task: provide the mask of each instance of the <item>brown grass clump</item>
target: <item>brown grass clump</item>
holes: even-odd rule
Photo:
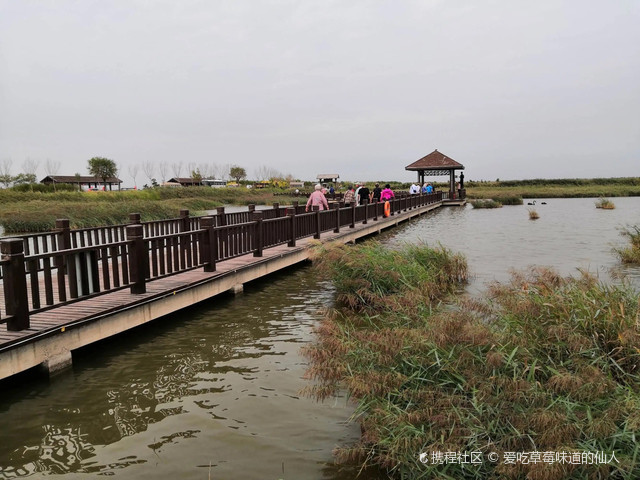
[[[625,286],[605,286],[586,273],[576,278],[563,278],[547,268],[514,273],[510,283],[491,285],[484,300],[466,300],[443,309],[437,307],[466,275],[460,268],[462,260],[450,254],[443,260],[443,252],[384,252],[381,246],[331,248],[329,260],[320,256],[315,262],[335,283],[341,303],[318,329],[318,342],[307,350],[311,360],[310,375],[318,382],[314,388],[320,398],[344,388],[359,405],[355,417],[361,422],[362,436],[357,444],[337,449],[337,460],[384,467],[393,478],[515,478],[538,479],[590,478],[640,478],[640,451],[634,435],[640,426],[640,326],[637,294]],[[513,465],[486,461],[479,465],[421,463],[420,452],[496,452],[503,458],[505,452],[614,452],[619,462],[604,465],[523,463]],[[392,269],[394,275],[380,275]]]

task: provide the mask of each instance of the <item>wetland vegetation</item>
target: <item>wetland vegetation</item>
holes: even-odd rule
[[[317,381],[309,392],[319,398],[328,398],[343,387],[358,404],[355,419],[360,423],[362,434],[358,443],[343,446],[335,452],[339,461],[381,466],[395,478],[517,478],[540,479],[589,478],[636,478],[640,477],[639,448],[635,435],[640,426],[640,328],[637,321],[640,314],[637,291],[625,284],[607,285],[585,272],[576,277],[562,277],[549,268],[536,268],[513,274],[509,282],[493,283],[481,299],[454,295],[466,278],[466,259],[445,249],[414,246],[389,250],[373,242],[357,246],[321,247],[313,266],[329,278],[337,290],[337,302],[317,329],[317,343],[305,351],[312,362],[307,375]],[[615,451],[615,460],[598,464],[482,462],[478,465],[423,463],[419,455],[437,452],[496,452],[502,460],[510,452],[602,452],[608,460]],[[628,232],[637,243],[640,232],[636,229]]]

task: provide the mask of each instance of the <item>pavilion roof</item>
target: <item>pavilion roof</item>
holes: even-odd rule
[[[422,170],[441,170],[464,169],[463,165],[444,154],[436,150],[409,165],[405,167],[405,170],[411,170],[415,171]]]

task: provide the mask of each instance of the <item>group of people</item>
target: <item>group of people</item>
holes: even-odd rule
[[[395,194],[388,183],[382,189],[379,183],[376,183],[372,191],[364,184],[357,183],[354,185],[348,185],[343,198],[344,202],[346,206],[357,205],[364,205],[365,203],[382,202],[395,198]],[[316,205],[321,210],[329,209],[325,194],[328,193],[334,194],[333,185],[328,192],[322,185],[317,184],[313,192],[308,199],[305,210],[308,211]]]
[[[422,187],[421,186],[413,182],[409,189],[409,193],[412,194],[417,194],[421,193],[424,194],[428,194],[433,193],[433,188],[431,184],[425,182]]]

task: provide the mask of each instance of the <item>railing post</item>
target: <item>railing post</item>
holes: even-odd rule
[[[338,202],[333,202],[331,205],[331,209],[335,210],[336,220],[335,228],[334,228],[333,232],[335,233],[339,233],[340,231],[340,203]]]
[[[133,225],[134,224],[140,224],[141,222],[141,215],[138,213],[130,213],[129,216],[129,224]]]
[[[55,224],[55,230],[57,238],[58,250],[65,250],[71,248],[70,224],[68,219],[56,219]]]
[[[202,236],[203,243],[201,249],[203,257],[204,269],[205,272],[214,272],[216,269],[216,243],[214,223],[214,220],[212,216],[201,217],[201,229],[205,230]]]
[[[279,202],[274,202],[273,204],[273,208],[275,211],[275,218],[279,218],[280,216],[280,206]]]
[[[71,248],[70,223],[68,219],[56,219],[55,224],[55,229],[57,244],[57,250],[67,250]],[[60,297],[60,301],[66,301],[67,299],[65,285],[65,276],[67,273],[66,260],[67,256],[60,255],[54,258],[54,264],[58,270],[57,277],[58,289]],[[77,286],[75,272],[75,267],[69,273],[69,284],[70,296],[75,299],[74,294],[77,289]]]
[[[146,292],[145,274],[148,261],[148,254],[145,248],[142,225],[127,225],[126,232],[127,241],[130,242],[128,252],[129,276],[131,284],[131,293],[136,294],[141,294]]]
[[[186,232],[190,230],[189,211],[188,209],[181,209],[180,212],[180,218],[181,232]]]
[[[364,201],[364,219],[363,224],[367,224],[368,222],[368,201],[366,198]]]
[[[218,218],[217,225],[220,226],[225,226],[227,222],[226,221],[225,207],[217,207],[216,209],[216,213]]]
[[[355,228],[356,214],[356,207],[355,202],[351,202],[351,223],[349,226],[349,228]]]
[[[373,220],[376,221],[378,220],[378,203],[377,199],[374,199],[373,202],[374,209],[374,213]]]
[[[2,256],[2,260],[7,262],[3,268],[3,281],[6,313],[10,318],[7,319],[7,330],[12,331],[17,331],[30,328],[29,313],[29,309],[25,268],[24,246],[22,239],[7,239],[0,242],[0,251]]]
[[[256,222],[255,230],[256,234],[256,247],[254,253],[253,252],[254,257],[263,257],[263,216],[262,212],[258,211],[254,211],[252,214],[252,221]]]
[[[255,209],[256,205],[254,204],[249,204],[248,206],[248,210],[250,213],[250,214],[255,211]]]
[[[296,247],[296,208],[286,208],[286,214],[289,218],[290,228],[290,232],[291,236],[288,243],[288,247]]]
[[[317,204],[316,206],[312,206],[312,210],[315,214],[315,221],[316,227],[313,239],[320,239],[321,230],[320,213],[320,208]]]

